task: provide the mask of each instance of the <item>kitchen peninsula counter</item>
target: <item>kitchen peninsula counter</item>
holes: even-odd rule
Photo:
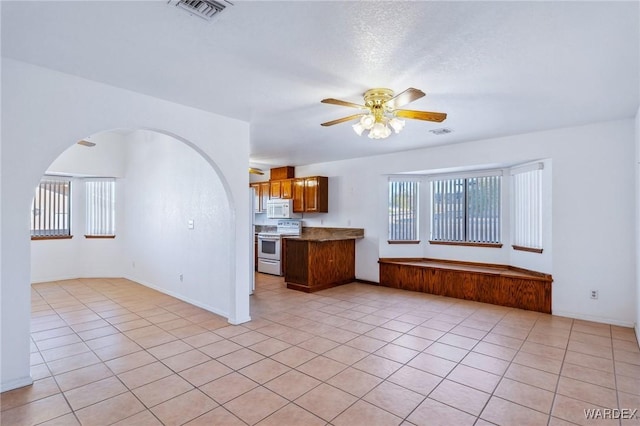
[[[346,228],[312,227],[303,227],[302,230],[301,235],[297,236],[284,236],[288,239],[294,239],[302,241],[331,241],[356,239],[360,239],[364,238],[364,229],[360,228]]]
[[[284,268],[285,281],[288,288],[308,292],[313,292],[355,281],[355,240],[364,238],[364,229],[354,228],[327,228],[303,227],[301,236],[288,236],[284,238],[285,263]]]

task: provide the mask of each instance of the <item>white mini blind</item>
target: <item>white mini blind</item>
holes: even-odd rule
[[[390,179],[388,189],[388,241],[418,241],[418,197],[419,181],[412,179],[404,180]]]
[[[513,241],[513,245],[526,248],[538,249],[542,249],[542,163],[536,163],[536,165],[529,167],[512,170],[513,192],[514,232]]]
[[[86,209],[86,236],[115,236],[115,179],[109,178],[104,179],[86,180],[85,185]]]

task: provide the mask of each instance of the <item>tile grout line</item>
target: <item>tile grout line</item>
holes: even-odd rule
[[[396,301],[391,306],[380,306],[380,297],[381,299],[380,293],[375,297],[373,297],[373,292],[362,295],[350,295],[345,291],[340,293],[324,295],[317,298],[297,298],[297,300],[306,300],[305,304],[314,302],[324,304],[324,307],[335,306],[341,305],[339,312],[328,312],[328,315],[333,315],[342,318],[345,322],[337,322],[324,324],[324,325],[348,332],[353,334],[352,338],[345,340],[341,339],[337,342],[333,341],[336,345],[333,349],[330,349],[321,353],[314,352],[314,357],[304,362],[305,363],[317,358],[334,349],[343,347],[358,350],[363,350],[358,347],[348,344],[361,337],[368,337],[377,340],[384,344],[371,352],[368,350],[364,350],[366,354],[361,360],[370,356],[376,356],[388,360],[399,363],[400,367],[390,374],[381,379],[381,382],[368,391],[361,397],[354,395],[357,399],[350,405],[332,419],[332,422],[360,400],[369,403],[364,398],[368,394],[386,382],[402,387],[404,389],[415,392],[403,385],[388,381],[389,378],[397,371],[401,368],[408,366],[409,363],[418,356],[423,353],[450,361],[449,359],[442,356],[425,352],[423,352],[436,343],[449,347],[465,351],[464,356],[459,360],[455,362],[455,366],[443,377],[436,375],[439,379],[437,383],[426,396],[423,396],[420,403],[403,419],[408,422],[407,418],[430,396],[441,383],[448,378],[454,369],[461,365],[466,365],[462,362],[468,357],[470,353],[474,353],[493,358],[497,360],[507,361],[493,355],[487,355],[480,352],[475,352],[474,350],[482,342],[504,348],[515,350],[515,354],[507,364],[507,365],[503,372],[499,375],[499,379],[495,387],[489,395],[489,398],[478,415],[474,415],[476,424],[480,419],[480,417],[487,405],[489,400],[494,397],[495,391],[504,379],[507,371],[514,363],[515,356],[522,351],[522,346],[529,340],[527,340],[534,330],[540,319],[538,315],[535,320],[529,328],[527,335],[519,345],[517,349],[508,346],[494,343],[483,340],[493,331],[508,317],[511,312],[519,312],[513,309],[499,310],[500,314],[499,319],[495,320],[492,327],[488,330],[482,329],[475,329],[484,332],[484,336],[479,339],[469,337],[462,334],[458,334],[453,331],[451,331],[460,326],[468,327],[468,325],[464,325],[463,323],[471,318],[480,311],[479,308],[474,308],[471,312],[467,311],[464,302],[457,302],[442,304],[439,303],[435,305],[429,304],[428,312],[432,314],[430,318],[426,318],[421,322],[417,324],[410,322],[406,322],[400,319],[404,316],[409,316],[419,308],[419,303],[430,302],[433,300],[420,299],[419,301],[411,301],[404,297]],[[379,354],[375,353],[383,348],[393,344],[405,349],[413,351],[413,347],[404,346],[395,342],[402,337],[406,336],[410,336],[423,339],[423,337],[408,334],[418,327],[424,327],[431,328],[423,325],[431,320],[440,321],[436,319],[440,315],[451,316],[459,318],[455,324],[451,324],[450,322],[445,320],[444,322],[452,326],[446,331],[441,331],[443,334],[436,339],[432,341],[429,339],[424,339],[430,341],[427,347],[421,350],[416,350],[415,354],[409,358],[402,361],[398,361],[398,358],[389,357],[384,354]],[[180,373],[171,368],[160,359],[150,353],[149,349],[163,345],[166,343],[162,343],[146,348],[140,345],[132,338],[125,334],[126,332],[121,330],[113,325],[90,306],[83,301],[87,299],[79,292],[70,292],[68,288],[61,286],[61,292],[64,292],[69,297],[80,303],[83,306],[77,310],[78,311],[86,309],[92,312],[117,330],[117,334],[121,335],[137,344],[142,349],[132,353],[142,352],[146,352],[155,360],[168,368],[175,376],[182,377]],[[289,348],[283,349],[268,356],[261,354],[250,347],[261,342],[257,342],[247,345],[241,344],[238,350],[247,349],[263,357],[261,360],[252,362],[237,369],[231,368],[232,371],[226,374],[237,373],[248,379],[253,381],[250,376],[246,376],[239,371],[265,359],[271,359],[276,362],[280,362],[272,358],[273,356],[290,348],[295,347],[303,349],[299,345],[309,340],[316,338],[327,338],[322,336],[327,334],[325,333],[317,334],[314,332],[310,332],[306,340],[291,343],[291,340],[281,340],[276,336],[270,336],[265,334],[266,338],[265,340],[274,339],[283,342],[289,346]],[[98,291],[101,295],[122,308],[138,316],[140,318],[130,321],[137,321],[140,319],[146,319],[147,317],[138,315],[133,309],[139,301],[140,297],[138,296],[127,296],[120,293],[114,296],[118,299],[113,299],[112,297]],[[189,351],[194,350],[200,353],[204,353],[200,351],[201,347],[196,347],[183,340],[199,334],[203,334],[207,332],[215,334],[215,329],[203,328],[203,333],[190,334],[180,337],[171,331],[182,327],[177,327],[173,329],[165,329],[153,322],[152,324],[175,338],[172,342],[180,341],[190,347]],[[186,313],[187,309],[180,309],[183,311],[178,314],[179,311],[170,311],[165,307],[173,305],[181,305],[180,300],[169,304],[166,299],[163,299],[161,304],[154,303],[154,308],[160,308],[168,312],[172,312],[180,318],[197,326],[199,323],[189,320],[190,314]],[[387,321],[378,325],[367,323],[359,320],[372,314],[374,314],[379,311],[387,311],[388,315],[393,313],[392,318],[384,317]],[[459,336],[463,338],[470,338],[476,341],[470,348],[456,346],[455,344],[442,341],[447,336]],[[287,309],[274,311],[273,312],[277,314],[282,314],[280,317],[281,319],[274,322],[272,319],[266,319],[272,324],[277,324],[285,327],[289,327],[296,332],[300,332],[304,333],[304,331],[299,328],[288,325],[282,315],[291,315],[292,308],[285,308]],[[367,335],[368,332],[377,329],[383,329],[392,332],[392,331],[400,333],[399,335],[390,340],[376,339],[373,337]],[[78,339],[79,338],[82,343],[86,344],[86,342],[94,339],[85,340],[79,336],[79,332],[74,329],[73,326],[69,325],[61,314],[57,309],[52,307],[38,290],[37,292],[44,303],[46,303],[55,313],[58,319],[64,322]],[[306,393],[310,392],[322,384],[333,387],[334,386],[328,383],[329,380],[348,368],[354,368],[359,371],[362,371],[369,374],[366,370],[362,370],[352,366],[360,361],[356,361],[355,363],[347,364],[345,368],[325,380],[321,380],[318,384],[308,390],[303,394],[296,397],[296,400]],[[551,410],[553,409],[561,375],[568,349],[568,345],[570,341],[571,331],[564,349],[563,359],[561,363],[561,370],[558,374],[558,380],[556,383],[556,387],[552,401]],[[270,391],[270,389],[265,386],[269,382],[278,378],[290,371],[296,371],[302,374],[307,374],[297,369],[300,366],[292,367],[286,364],[281,364],[288,368],[288,370],[276,376],[272,377],[265,383],[257,383],[258,387],[260,387]],[[354,319],[353,314],[350,318],[347,314],[354,311],[359,306],[365,306],[369,309],[376,309]],[[227,337],[219,335],[222,339],[222,341],[235,342],[231,339],[250,332],[256,332],[260,334],[259,327],[254,329],[247,327],[247,330],[242,333],[235,335],[230,335]],[[49,369],[48,362],[42,357],[41,352],[36,342],[31,338],[36,347],[45,367],[49,370],[50,376],[47,376],[53,378],[60,392],[64,394],[61,390],[54,374]],[[411,326],[411,327],[403,331],[397,328],[390,328],[382,327],[386,324],[388,324],[392,321],[398,321]],[[105,365],[113,375],[109,377],[115,376],[128,392],[133,393],[120,379],[106,364],[95,352],[93,348],[89,347],[89,352],[94,354],[100,361],[99,362]],[[355,326],[355,323],[363,324],[374,327],[367,331],[358,330]],[[447,313],[447,311],[452,309],[454,310],[458,308],[462,308],[466,315],[462,317],[458,314]],[[617,385],[617,377],[615,373],[615,358],[611,361],[614,362],[614,376],[616,391],[616,396],[619,406],[619,399]],[[311,414],[317,416],[313,413],[296,404],[294,401],[284,397],[284,398],[288,403],[284,405],[293,404]],[[362,299],[371,304],[371,306],[353,301],[355,298]],[[613,334],[609,326],[610,339],[612,343],[611,351],[613,351]],[[86,285],[82,283],[84,287],[88,288],[95,292],[95,286]],[[205,354],[209,358],[216,361],[221,357],[226,355],[220,355],[218,358]],[[309,323],[309,319],[297,315],[293,312],[293,316],[303,319]],[[189,384],[195,387],[189,391],[197,389],[201,392],[200,387],[205,385],[196,386],[191,383]],[[171,398],[164,402],[166,402],[185,394],[184,392],[179,395],[175,395]],[[491,371],[487,371],[481,368],[477,369],[486,373],[495,374]],[[266,418],[277,413],[280,409],[272,412],[265,417]],[[201,362],[188,367],[192,368],[202,364]],[[64,398],[69,407],[71,407],[65,395],[63,395]],[[536,410],[517,403],[513,403],[529,409]],[[459,408],[445,404],[453,409],[460,410]],[[284,295],[289,293],[283,292],[278,292],[278,295]],[[60,308],[63,309],[74,305],[65,305]],[[124,354],[113,359],[116,359],[131,354]],[[380,409],[395,415],[384,408],[378,407]],[[72,313],[77,311],[75,310],[70,311],[66,311],[63,313]],[[206,383],[206,384],[226,376],[225,375]],[[126,331],[131,331],[145,326],[141,326]],[[469,387],[469,385],[461,382],[461,385]],[[550,422],[551,417],[551,413],[549,413],[548,422]],[[222,403],[217,405],[226,409]],[[570,327],[573,328],[574,324],[573,319]],[[53,337],[51,339],[62,337],[65,335]],[[526,385],[536,387],[537,389],[537,386],[525,383]],[[258,314],[255,319],[262,319]],[[352,305],[344,308],[345,304],[350,304]],[[245,394],[240,394],[233,399],[237,398]],[[346,314],[345,316],[337,315],[340,313]],[[440,302],[442,298],[439,298],[435,301]],[[317,312],[323,312],[319,307]],[[269,313],[269,308],[263,311]],[[283,303],[276,300],[273,301],[277,303]],[[476,369],[472,365],[467,367]],[[137,395],[133,394],[141,403]],[[109,335],[97,337],[96,339],[107,336]],[[64,373],[67,373],[76,370],[70,370]],[[50,340],[48,339],[41,339],[41,341]],[[100,380],[97,380],[90,383],[95,383]],[[208,397],[210,398],[217,403],[214,398]],[[59,347],[69,346],[67,345],[63,345]],[[533,355],[540,356],[534,353],[532,353]],[[184,327],[192,326],[190,324]],[[76,356],[74,354],[68,357]],[[326,358],[333,359],[330,356]],[[75,411],[72,411],[76,417]],[[56,347],[50,348],[55,350]],[[537,369],[534,367],[528,367],[530,368]],[[505,337],[509,337],[508,335],[504,335]],[[553,348],[557,346],[549,346]],[[146,409],[146,411],[150,411],[150,409]],[[182,308],[182,305],[177,307]],[[76,324],[83,324],[80,322]],[[141,405],[146,408],[144,404]],[[47,316],[46,314],[41,317]],[[122,323],[128,322],[127,320]],[[51,293],[57,293],[52,291]],[[73,316],[73,314],[67,316]],[[502,336],[504,334],[498,334]],[[155,381],[149,382],[154,383]],[[206,413],[200,414],[205,415]],[[64,359],[64,357],[59,359]]]

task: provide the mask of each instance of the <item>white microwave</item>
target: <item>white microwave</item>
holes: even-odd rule
[[[295,217],[293,211],[293,199],[273,199],[271,200],[267,200],[267,218],[280,219],[287,219]]]

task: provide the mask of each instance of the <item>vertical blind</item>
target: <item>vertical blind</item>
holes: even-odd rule
[[[443,180],[433,181],[431,185],[432,189],[432,240],[439,241],[465,241],[465,221],[466,199],[466,188],[465,179],[451,179]]]
[[[97,179],[95,180],[89,180],[85,181],[86,210],[86,235],[91,236],[111,236],[115,235],[115,179]]]
[[[388,220],[389,218],[388,241],[418,241],[418,194],[419,182],[415,180],[396,180],[394,179],[389,181]]]
[[[31,210],[31,236],[36,237],[62,237],[71,235],[71,209],[70,198],[71,184],[70,180],[64,180],[49,178],[43,178],[36,189]]]
[[[435,180],[431,182],[432,199],[432,217],[431,240],[437,241],[490,243],[499,243],[501,236],[501,205],[500,201],[501,187],[501,176],[479,176],[481,177],[458,178],[442,180]]]
[[[513,190],[514,233],[513,244],[517,246],[539,249],[543,248],[542,247],[542,163],[534,166],[533,170],[525,168],[518,170],[517,169],[512,172]]]

